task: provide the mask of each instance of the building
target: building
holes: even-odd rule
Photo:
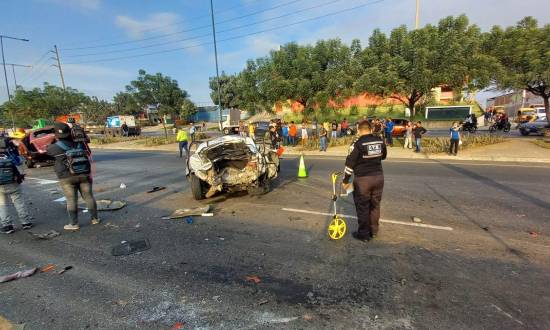
[[[534,94],[525,90],[520,90],[487,99],[486,106],[486,110],[495,110],[505,112],[510,118],[514,118],[518,114],[518,110],[522,108],[528,108],[543,107],[544,103],[543,99],[539,96],[534,95]]]

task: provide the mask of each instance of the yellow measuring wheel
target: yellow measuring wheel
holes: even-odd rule
[[[330,239],[334,240],[338,240],[344,237],[347,227],[346,223],[344,218],[340,217],[337,213],[337,201],[338,197],[336,193],[336,185],[338,177],[343,174],[340,172],[335,172],[331,174],[333,186],[333,194],[332,198],[333,202],[333,210],[334,212],[332,220],[328,227],[328,234]]]

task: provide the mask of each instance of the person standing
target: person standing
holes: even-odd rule
[[[177,143],[178,141],[179,147],[179,157],[182,158],[183,152],[184,149],[187,155],[188,151],[188,137],[187,132],[183,129],[180,128],[178,131],[176,138]]]
[[[344,137],[346,135],[349,128],[349,121],[348,123],[347,118],[344,118],[340,125],[341,129],[340,134],[341,137]]]
[[[289,128],[287,123],[286,122],[282,124],[282,131],[283,145],[286,146],[289,144]]]
[[[250,138],[254,140],[255,138],[255,133],[256,129],[254,123],[250,122],[248,124],[248,133]]]
[[[321,127],[319,132],[320,142],[320,151],[322,151],[326,152],[327,150],[327,137],[328,133],[326,129],[323,127]]]
[[[331,137],[331,139],[335,138],[333,139],[337,138],[338,124],[336,121],[337,120],[333,120],[331,126],[332,130]]]
[[[293,120],[291,123],[289,127],[289,145],[294,146],[292,147],[296,146],[297,128]]]
[[[92,187],[91,164],[87,146],[82,142],[75,142],[72,137],[70,127],[63,123],[54,123],[56,142],[49,145],[47,151],[49,156],[54,157],[55,161],[54,170],[58,178],[67,202],[67,210],[70,223],[64,226],[64,229],[70,231],[76,231],[80,229],[78,222],[78,192],[86,203],[91,219],[91,223],[95,225],[100,223],[96,201],[93,195]]]
[[[413,128],[411,122],[409,122],[411,121],[407,122],[405,129],[405,136],[403,149],[407,149],[405,148],[412,149],[413,143],[412,141],[413,137]]]
[[[17,148],[13,143],[11,139],[5,136],[0,136],[0,224],[1,226],[0,233],[7,234],[12,234],[15,230],[12,218],[8,211],[8,199],[11,201],[16,211],[23,230],[27,230],[33,227],[32,218],[27,209],[28,204],[22,195],[20,187],[24,179],[24,174],[20,172],[17,167],[22,165]]]
[[[194,142],[195,140],[196,126],[195,128],[194,122],[192,122],[190,123],[189,134],[191,138],[191,142]]]
[[[390,146],[391,147],[393,147],[393,138],[394,124],[391,117],[386,119],[385,129],[384,129],[386,140],[386,144]]]
[[[312,138],[315,139],[318,137],[318,123],[316,119],[314,119],[312,123],[311,130],[312,134]]]
[[[126,122],[122,122],[124,123],[121,125],[122,136],[124,137],[128,137],[129,135],[129,128]]]
[[[415,152],[419,153],[422,149],[421,140],[423,136],[427,131],[423,126],[422,128],[422,123],[419,121],[418,121],[413,131],[413,135],[414,133],[416,147]]]
[[[459,126],[458,122],[454,122],[452,127],[450,129],[450,145],[449,154],[452,155],[457,155],[460,141],[461,140],[461,136],[459,130]]]
[[[304,120],[302,123],[301,134],[301,141],[302,147],[305,147],[306,143],[307,145],[308,137],[308,133],[307,124]]]
[[[343,189],[348,190],[351,185],[350,180],[352,175],[354,175],[353,185],[354,189],[353,196],[358,218],[358,230],[352,234],[354,238],[367,242],[378,234],[379,228],[380,209],[384,183],[384,178],[382,166],[382,160],[386,159],[387,154],[386,145],[382,139],[372,134],[372,128],[370,123],[364,120],[360,122],[358,134],[359,138],[354,141],[350,147],[349,154],[346,158],[343,183]]]

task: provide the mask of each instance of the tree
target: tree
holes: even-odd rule
[[[221,101],[221,105],[222,109],[229,108],[239,108],[240,103],[239,90],[237,84],[237,79],[238,79],[236,75],[228,75],[222,72],[219,79],[220,83]],[[216,77],[211,77],[209,80],[209,86],[211,90],[210,96],[212,101],[215,105],[219,105],[218,90],[218,82]]]
[[[113,98],[114,105],[117,114],[136,115],[141,111],[141,109],[137,102],[134,98],[133,95],[127,92],[118,92]]]
[[[180,117],[183,118],[187,119],[196,113],[197,111],[196,105],[190,100],[189,99],[185,99],[183,102],[183,103],[180,110]]]
[[[550,126],[550,31],[550,25],[539,27],[537,21],[531,17],[526,17],[515,26],[504,29],[495,26],[485,39],[485,49],[498,60],[501,68],[494,77],[498,88],[502,90],[519,89],[524,89],[542,98],[544,103],[547,119]]]

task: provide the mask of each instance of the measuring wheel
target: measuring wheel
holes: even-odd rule
[[[337,216],[334,216],[330,224],[329,223],[328,231],[329,237],[333,240],[338,240],[344,237],[347,228],[346,223],[344,219]]]

